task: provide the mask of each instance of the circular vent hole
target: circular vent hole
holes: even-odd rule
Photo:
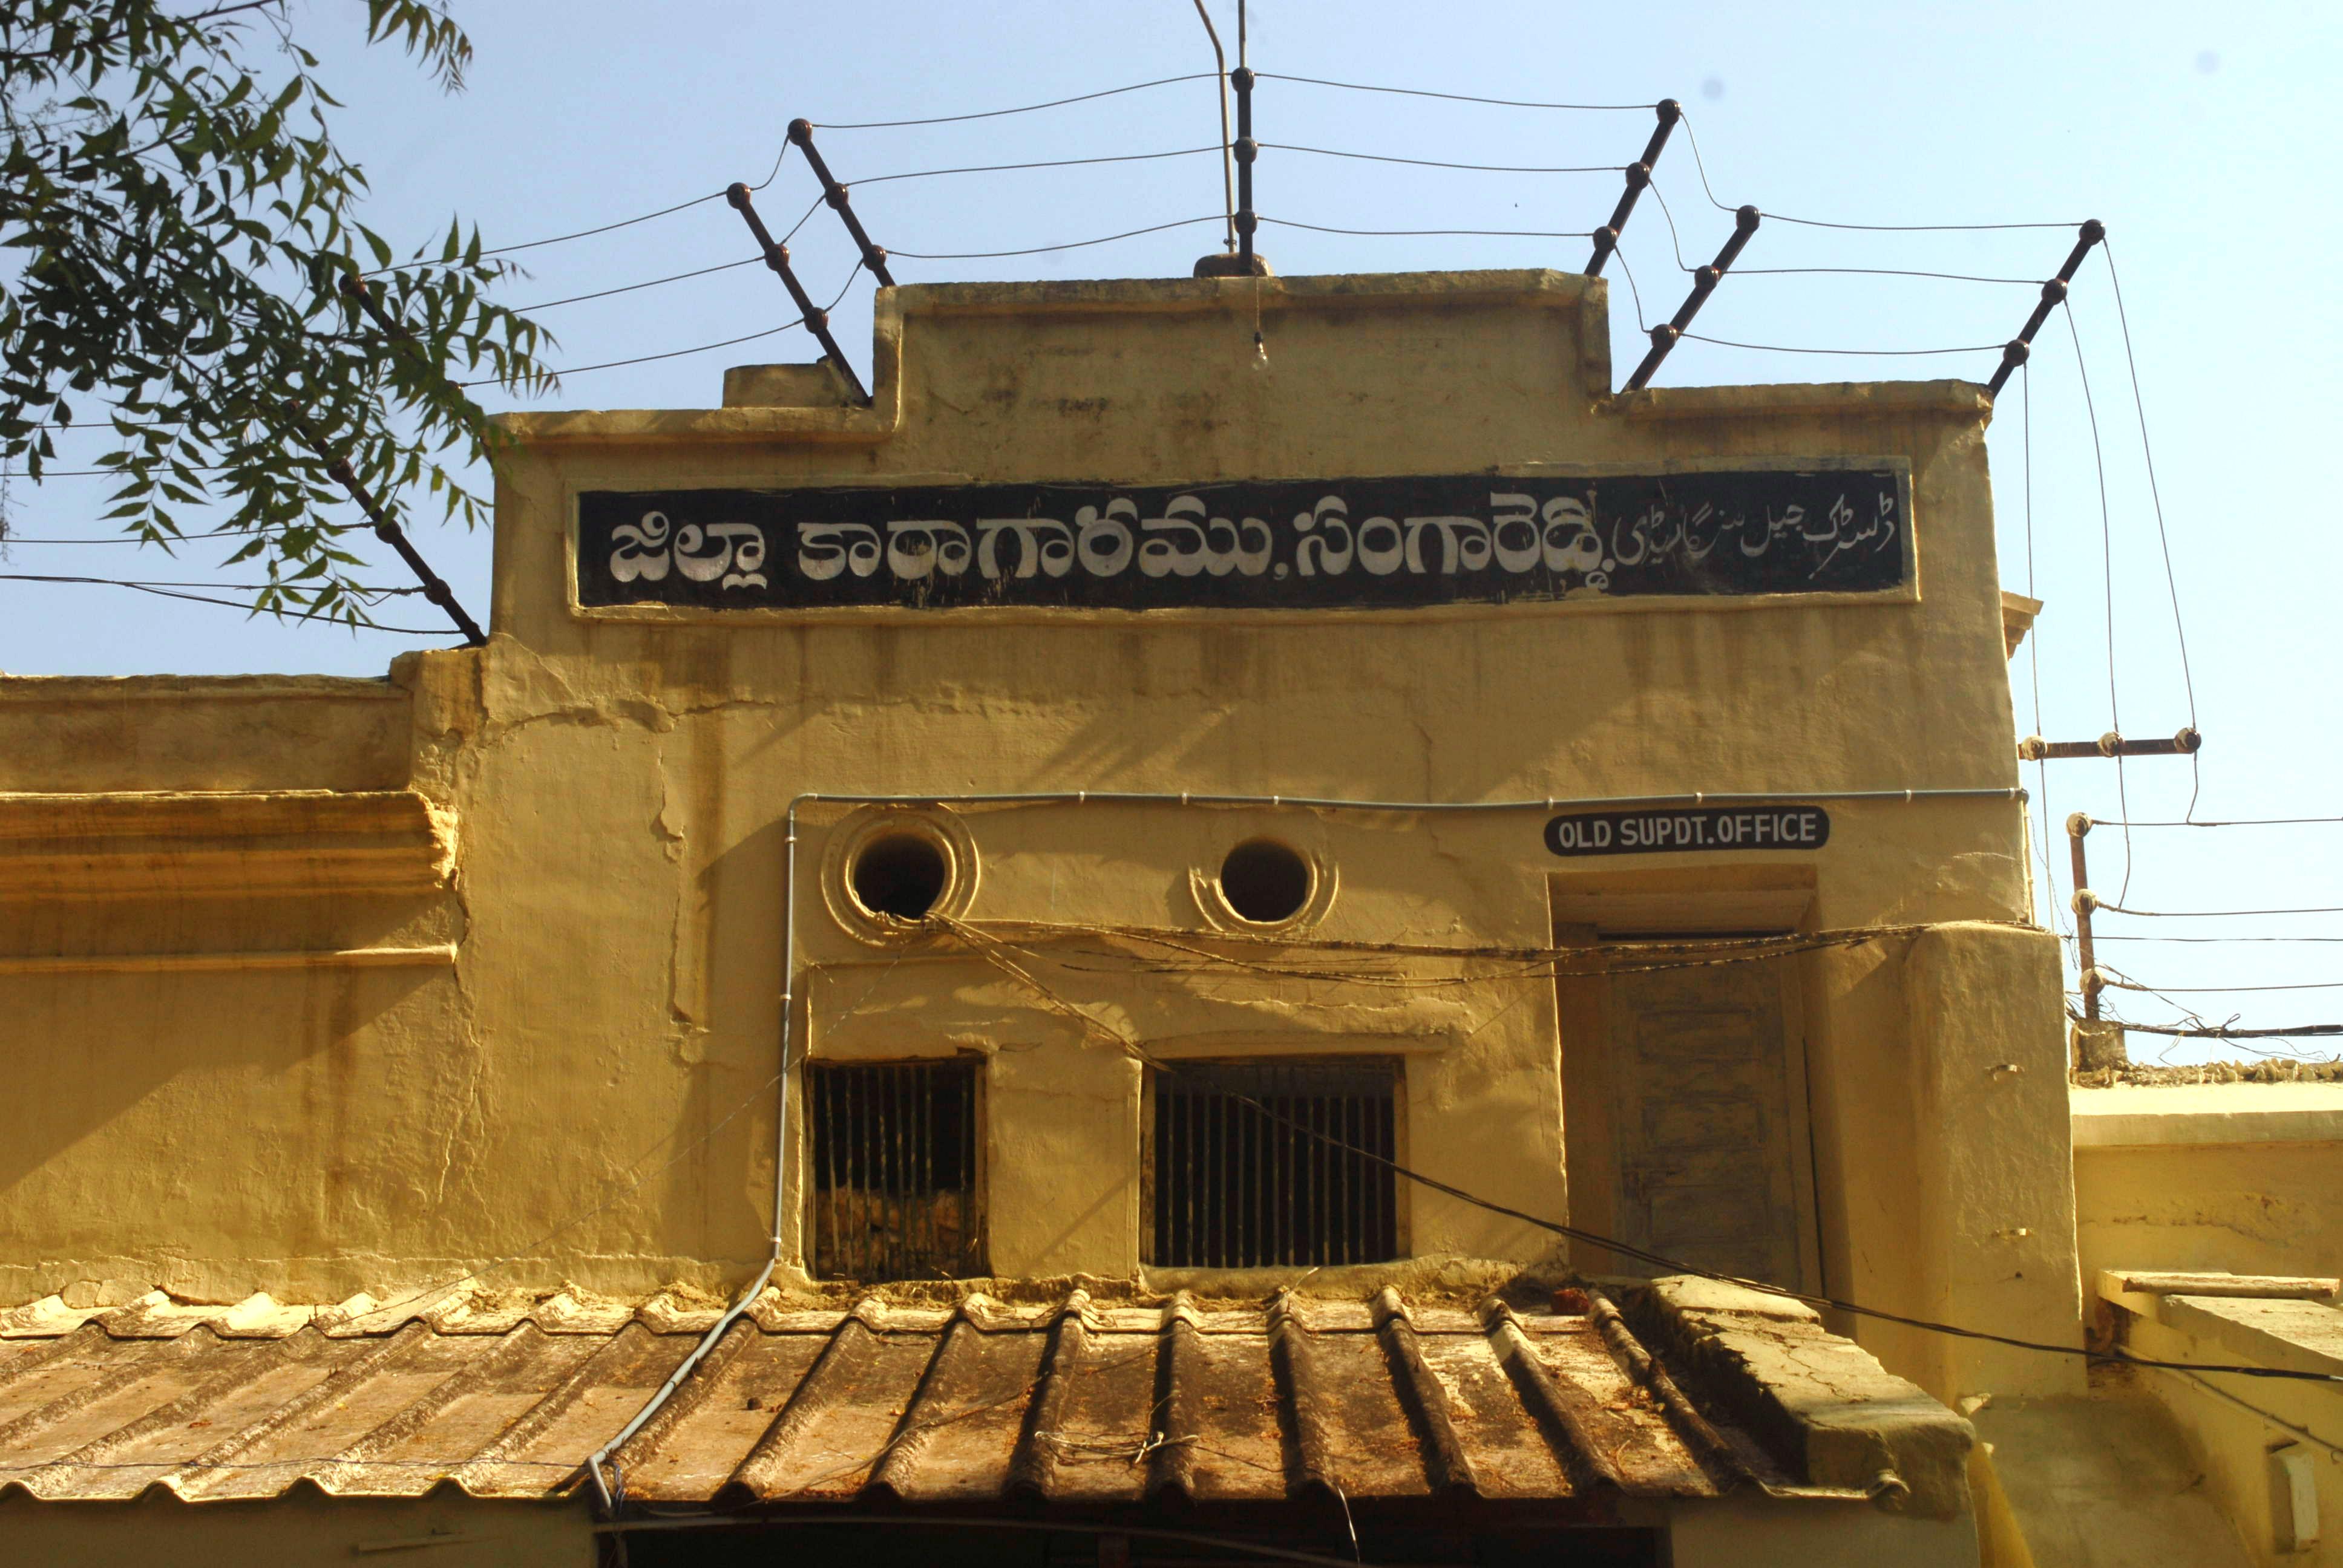
[[[1242,919],[1257,923],[1275,923],[1290,919],[1302,910],[1312,891],[1312,873],[1303,856],[1284,844],[1268,839],[1255,839],[1239,845],[1227,855],[1220,873],[1221,890],[1231,910]]]
[[[876,839],[856,856],[850,877],[854,897],[868,911],[915,921],[926,917],[942,896],[950,872],[943,850],[930,839],[916,834],[897,832]]]

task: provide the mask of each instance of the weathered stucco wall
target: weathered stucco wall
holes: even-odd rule
[[[812,791],[1208,790],[1443,800],[2003,787],[2016,783],[1978,394],[1965,385],[1716,389],[1608,397],[1603,285],[1549,273],[1282,280],[1259,289],[1270,365],[1252,364],[1253,284],[1233,281],[904,288],[881,296],[876,407],[523,417],[499,467],[495,630],[488,649],[410,656],[379,693],[347,694],[293,732],[210,693],[157,706],[156,735],[79,775],[59,759],[5,779],[15,789],[411,790],[445,829],[445,880],[392,890],[350,869],[305,890],[0,905],[7,951],[50,964],[0,970],[0,1003],[30,1041],[0,1128],[0,1292],[392,1293],[510,1253],[499,1280],[639,1291],[675,1277],[729,1288],[765,1256],[784,970],[786,808]],[[578,612],[567,588],[578,490],[968,477],[1152,483],[1405,472],[1504,472],[1834,456],[1909,463],[1921,591],[1910,600],[1568,602],[1410,612]],[[2018,1144],[2063,1147],[2064,1111],[2040,1090],[2059,1042],[2047,939],[1986,927],[1836,950],[1803,959],[1823,1271],[1829,1289],[1900,1311],[1977,1310],[2006,1332],[2072,1337],[2078,1321],[2060,1173],[1943,1196]],[[847,1057],[977,1050],[989,1058],[991,1262],[1003,1273],[1130,1272],[1138,1258],[1140,1074],[1129,1060],[978,955],[864,943],[824,912],[820,867],[843,809],[814,807],[801,822],[797,1016],[813,1051]],[[973,916],[1081,924],[1202,925],[1193,882],[1241,838],[1271,831],[1310,849],[1341,883],[1314,935],[1353,940],[1543,945],[1554,930],[1540,814],[1342,816],[1095,804],[959,811],[980,860]],[[1388,1049],[1406,1058],[1406,1157],[1429,1172],[1534,1213],[1567,1212],[1554,987],[1517,980],[1431,988],[1121,970],[1055,950],[1026,961],[1065,1000],[1166,1055]],[[2023,921],[2028,907],[2019,805],[1976,799],[1835,805],[1808,926]],[[1546,1247],[1540,1231],[1419,1191],[1406,1212],[1411,1251],[1527,1258]],[[1939,1394],[2069,1376],[2066,1369],[1944,1355],[1853,1325]],[[346,955],[259,971],[63,968],[51,961],[187,949]],[[17,680],[0,692],[0,757],[81,699],[65,687]],[[1625,869],[1725,877],[1749,856],[1657,854]],[[452,962],[346,957],[453,948]],[[411,714],[403,750],[381,725]]]
[[[2087,1281],[2104,1270],[2223,1271],[2243,1274],[2343,1276],[2343,1084],[2230,1084],[2076,1089],[2074,1161],[2080,1256]]]

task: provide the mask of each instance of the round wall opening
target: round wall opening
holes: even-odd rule
[[[848,878],[853,896],[867,912],[914,921],[926,918],[941,898],[951,877],[944,848],[923,835],[900,831],[883,834],[864,846],[855,857]]]
[[[1220,890],[1230,910],[1245,921],[1272,925],[1292,918],[1305,907],[1312,894],[1313,877],[1310,863],[1294,849],[1272,839],[1262,839],[1241,843],[1230,851],[1220,870]]]

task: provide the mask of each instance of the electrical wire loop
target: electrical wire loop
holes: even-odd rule
[[[839,371],[858,401],[868,407],[873,400],[830,329],[828,311],[815,305],[790,266],[788,246],[776,243],[754,207],[749,187],[736,181],[726,192],[727,200],[742,216],[760,249],[769,268],[779,276],[799,309],[802,322],[820,342],[827,357]]]
[[[2075,276],[2090,252],[2105,239],[2107,231],[2100,220],[2091,219],[2079,226],[2077,241],[2056,276],[2043,283],[2040,298],[2018,336],[2005,346],[2003,360],[1987,385],[1988,397],[1997,397],[2012,373],[2026,361],[2034,337],[2056,307],[2065,302]]]
[[[1658,123],[1638,161],[1624,169],[1624,188],[1607,223],[1594,233],[1594,251],[1584,270],[1588,276],[1600,276],[1643,191],[1651,185],[1654,168],[1676,124],[1682,119],[1682,106],[1674,99],[1664,100],[1654,107]]]
[[[874,244],[851,207],[847,188],[835,178],[813,141],[811,122],[802,117],[790,121],[787,133],[790,143],[799,147],[822,187],[825,200],[839,215],[860,253],[864,263],[882,287],[896,284],[888,269],[886,249]]]
[[[1671,321],[1651,328],[1652,347],[1627,382],[1624,390],[1634,391],[1643,389],[1677,341],[1684,336],[1687,328],[1760,226],[1763,216],[1755,206],[1744,206],[1735,212],[1735,229],[1710,264],[1695,270],[1692,289]]]

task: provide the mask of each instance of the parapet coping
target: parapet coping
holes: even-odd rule
[[[2240,1083],[2074,1088],[2069,1091],[2075,1148],[2209,1146],[2343,1141],[2343,1081],[2264,1084]]]
[[[146,700],[265,701],[309,700],[408,702],[413,693],[387,678],[276,674],[214,676],[159,673],[122,676],[0,674],[0,704],[90,703]]]

